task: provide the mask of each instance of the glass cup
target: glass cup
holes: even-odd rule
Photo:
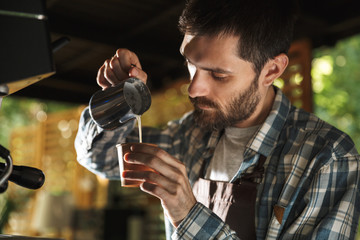
[[[130,152],[130,147],[133,145],[149,145],[156,146],[155,144],[145,143],[121,143],[123,144],[118,144],[116,145],[118,154],[119,165],[121,181],[121,186],[124,187],[139,187],[140,185],[143,181],[131,180],[124,179],[122,176],[122,172],[125,170],[149,171],[153,171],[154,172],[155,171],[147,166],[140,164],[136,164],[128,163],[124,161],[124,155],[129,152]]]

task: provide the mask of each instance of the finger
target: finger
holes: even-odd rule
[[[140,185],[140,189],[145,192],[154,196],[160,199],[168,198],[169,195],[167,191],[166,191],[158,185],[150,182],[144,182]]]
[[[131,67],[129,71],[129,75],[130,77],[134,77],[139,79],[143,81],[145,84],[147,80],[147,74],[142,69],[137,67],[138,66],[133,65],[133,67]]]
[[[121,65],[122,68],[128,72],[132,66],[130,65],[135,65],[137,68],[142,69],[140,62],[136,54],[127,49],[118,49],[116,52],[116,56],[119,58]]]
[[[123,70],[121,67],[121,65],[119,59],[115,56],[110,60],[109,65],[114,74],[118,80],[122,80],[128,78],[128,72]]]
[[[111,68],[109,62],[111,61],[107,60],[106,60],[104,64],[105,65],[104,70],[104,77],[111,85],[115,85],[120,82],[119,78],[118,80],[115,74]]]
[[[145,84],[147,80],[147,75],[142,69],[141,63],[140,62],[136,54],[126,49],[118,49],[116,53],[116,55],[119,59],[120,65],[121,63],[121,68],[129,74],[128,76],[133,77],[140,78],[138,79],[142,80]]]
[[[144,182],[140,184],[140,189],[144,192],[149,194],[155,197],[156,197],[161,200],[164,198],[166,198],[164,193],[165,191],[161,189],[158,185],[147,182]]]
[[[127,49],[119,49],[116,51],[116,55],[119,60],[122,69],[126,72],[127,72],[129,77],[135,77],[141,80],[145,83],[146,83],[147,79],[147,75],[142,69],[142,68],[141,64],[137,56],[134,52],[132,52]]]
[[[165,176],[167,178],[173,182],[177,182],[182,180],[180,179],[186,179],[186,170],[184,165],[183,164],[179,164],[175,166],[173,166],[167,163],[161,159],[153,155],[148,154],[139,152],[134,153],[130,152],[131,153],[126,153],[124,156],[124,160],[129,163],[134,164],[142,164],[147,166],[151,168],[161,175]]]
[[[178,169],[179,165],[183,165],[183,163],[178,160],[168,153],[155,145],[137,144],[130,146],[130,148],[131,152],[135,153],[139,152],[140,153],[144,153],[150,155],[155,156],[163,161],[167,164]]]
[[[148,180],[149,182],[149,173],[152,171],[147,171],[129,170],[124,170],[122,173],[122,177],[127,180],[145,181]]]
[[[111,86],[111,82],[110,84],[105,78],[104,76],[105,62],[100,68],[98,71],[97,76],[97,84],[104,89]]]
[[[152,171],[143,171],[131,170],[127,170],[122,173],[123,178],[131,180],[144,181],[154,184],[159,186],[170,194],[175,195],[176,193],[177,185],[178,183],[167,178],[160,174],[156,173]]]

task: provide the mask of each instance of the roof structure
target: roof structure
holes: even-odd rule
[[[52,42],[64,36],[70,39],[69,43],[53,54],[57,74],[19,91],[15,95],[78,103],[87,103],[91,95],[99,88],[96,83],[96,74],[99,67],[103,64],[104,60],[113,56],[117,48],[122,47],[128,48],[136,52],[141,60],[143,69],[148,71],[150,90],[157,90],[175,79],[187,75],[179,49],[182,37],[177,28],[177,21],[185,4],[185,0],[97,0],[46,0],[46,8],[48,19],[48,25]],[[331,46],[341,39],[360,33],[360,10],[357,0],[300,0],[301,14],[295,30],[295,38],[310,38],[314,48],[326,45]]]

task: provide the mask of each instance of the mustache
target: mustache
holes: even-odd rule
[[[199,105],[201,105],[213,108],[217,108],[218,106],[217,104],[210,100],[204,97],[194,97],[196,98],[189,97],[190,100],[192,104],[196,107]]]

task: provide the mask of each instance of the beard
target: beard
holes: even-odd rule
[[[258,75],[253,80],[250,86],[243,92],[234,94],[230,99],[231,99],[229,103],[222,107],[217,103],[210,100],[204,97],[189,98],[194,107],[194,117],[195,123],[201,127],[205,128],[209,130],[220,130],[227,127],[232,126],[237,123],[242,122],[248,119],[254,112],[260,100],[260,96],[258,90]],[[211,108],[210,110],[203,110],[197,106],[205,106]]]

